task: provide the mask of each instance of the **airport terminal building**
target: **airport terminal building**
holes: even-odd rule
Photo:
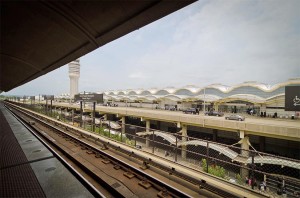
[[[108,91],[104,92],[104,100],[105,104],[110,105],[126,106],[131,107],[156,109],[177,110],[183,110],[189,108],[198,108],[201,112],[205,108],[206,111],[213,109],[217,111],[232,113],[244,113],[251,108],[255,114],[259,115],[264,112],[267,116],[273,116],[275,112],[278,117],[289,117],[293,115],[299,116],[297,112],[293,111],[285,111],[285,86],[300,86],[300,78],[294,78],[287,81],[273,85],[269,85],[252,81],[245,82],[234,86],[228,86],[220,84],[214,84],[204,87],[199,87],[192,85],[190,85],[180,88],[169,87],[161,89],[154,88],[150,89],[122,90]]]

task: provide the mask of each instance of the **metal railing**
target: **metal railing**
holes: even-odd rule
[[[183,136],[178,133],[171,133],[163,131],[117,122],[120,126],[116,128],[111,125],[112,121],[108,121],[100,119],[98,124],[93,124],[91,118],[82,119],[79,114],[69,112],[65,109],[51,109],[39,105],[17,104],[19,105],[48,116],[98,134],[116,141],[123,143],[141,150],[161,157],[173,162],[196,170],[205,172],[221,179],[244,187],[259,191],[262,193],[276,197],[300,197],[300,160],[291,159],[251,150],[244,150],[238,147],[186,136]]]

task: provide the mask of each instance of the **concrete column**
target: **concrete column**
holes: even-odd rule
[[[122,134],[126,133],[125,132],[125,123],[126,125],[125,118],[127,117],[123,116],[122,116],[121,120],[122,124]]]
[[[181,129],[182,135],[182,142],[186,142],[187,140],[187,125],[182,125],[182,131]],[[182,146],[182,150],[181,155],[182,153],[182,159],[186,159],[186,150],[187,146],[183,145]]]
[[[249,143],[249,138],[250,137],[246,136],[242,139],[241,148],[241,149],[245,149],[243,150],[241,150],[241,154],[243,157],[247,157],[248,159],[249,155],[249,152],[246,150],[249,150],[249,146],[248,141]]]
[[[52,100],[50,100],[50,112],[52,118]]]
[[[218,130],[217,129],[213,129],[213,141],[216,142],[217,142]]]
[[[80,127],[82,127],[82,126],[83,118],[82,120],[83,112],[83,103],[84,102],[80,101]]]
[[[150,132],[150,120],[146,120],[146,132]],[[146,135],[146,147],[149,147],[149,142],[150,144],[149,139],[149,135]]]
[[[67,115],[66,117],[67,112],[67,108],[65,108],[65,115],[64,116],[66,122],[67,120]]]
[[[94,133],[96,128],[95,125],[95,120],[96,106],[96,102],[93,102],[92,118],[92,130]]]
[[[74,125],[74,109],[72,109],[72,125]]]
[[[218,111],[218,108],[219,104],[217,103],[215,103],[214,106],[215,111]]]
[[[241,150],[241,155],[244,159],[245,157],[245,162],[246,160],[249,156],[249,151],[248,153],[249,147],[249,143],[248,145],[249,139],[248,135],[247,137],[246,135],[243,139],[242,137],[241,145],[241,149],[245,149],[243,150]],[[249,170],[247,169],[241,168],[240,170],[240,174],[242,178],[248,177],[249,175]],[[243,165],[246,166],[248,165]]]

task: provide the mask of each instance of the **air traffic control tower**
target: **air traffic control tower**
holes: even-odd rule
[[[78,93],[78,84],[80,73],[80,63],[79,59],[75,59],[77,60],[71,62],[68,64],[69,68],[70,85],[70,98],[74,98],[74,95]]]

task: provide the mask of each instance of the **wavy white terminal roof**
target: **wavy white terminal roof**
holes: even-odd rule
[[[105,99],[118,100],[156,100],[167,99],[175,101],[183,101],[187,100],[191,101],[204,100],[211,102],[217,101],[222,102],[237,100],[241,100],[256,103],[262,103],[280,96],[284,96],[285,90],[285,86],[300,86],[300,78],[294,78],[284,82],[273,85],[269,85],[253,81],[249,81],[239,84],[232,86],[228,86],[220,84],[212,84],[205,87],[198,87],[194,85],[188,85],[180,88],[168,87],[161,89],[154,88],[146,89],[132,89],[128,90],[108,91],[104,92],[105,96]]]

